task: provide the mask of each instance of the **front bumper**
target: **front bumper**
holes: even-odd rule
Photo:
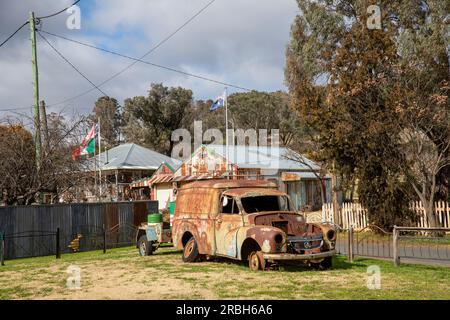
[[[299,254],[281,253],[277,254],[265,253],[262,254],[263,258],[267,260],[285,260],[283,261],[292,260],[311,260],[322,259],[328,257],[330,257],[336,255],[336,250],[331,250],[329,251],[311,254]]]

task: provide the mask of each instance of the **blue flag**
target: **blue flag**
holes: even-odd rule
[[[223,106],[224,106],[225,100],[224,96],[220,96],[216,98],[216,99],[210,107],[210,111],[216,110],[217,109]]]

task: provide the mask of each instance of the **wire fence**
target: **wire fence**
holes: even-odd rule
[[[10,256],[8,250],[16,251],[20,250],[30,257],[55,255],[57,259],[61,257],[61,253],[72,253],[95,250],[103,250],[104,254],[108,249],[122,247],[136,244],[136,236],[138,227],[133,225],[126,224],[124,225],[118,225],[110,229],[102,228],[92,225],[79,226],[76,233],[65,234],[58,228],[54,231],[38,231],[38,230],[9,234],[0,233],[0,257],[1,265],[4,265],[6,258]]]
[[[338,253],[348,256],[351,262],[354,256],[368,257],[388,259],[392,259],[396,265],[400,265],[400,259],[418,262],[433,262],[450,265],[450,237],[448,233],[450,229],[446,228],[421,228],[399,227],[395,226],[392,232],[387,231],[375,225],[371,225],[359,230],[355,230],[351,227],[347,229],[337,227],[338,234],[337,238],[336,247]]]

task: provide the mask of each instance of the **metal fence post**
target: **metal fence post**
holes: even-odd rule
[[[60,249],[60,228],[58,227],[56,231],[56,259],[60,259],[61,258]]]
[[[103,227],[103,253],[106,253],[106,229],[104,224]]]
[[[393,257],[395,267],[400,265],[400,260],[398,254],[398,232],[397,227],[398,226],[394,225],[393,232]]]
[[[348,237],[348,258],[349,262],[353,263],[353,227],[351,226],[349,226]]]
[[[4,266],[4,258],[5,242],[5,238],[4,233],[1,233],[0,231],[0,262],[1,266]]]

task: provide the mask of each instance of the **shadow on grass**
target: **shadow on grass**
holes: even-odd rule
[[[301,262],[284,262],[279,264],[279,267],[276,267],[272,270],[276,271],[289,272],[298,272],[321,271],[314,267]],[[334,257],[333,260],[332,266],[330,270],[346,270],[361,267],[366,267],[366,264],[360,262],[364,261],[355,261],[352,263],[346,261],[344,257]],[[223,257],[215,257],[208,260],[202,260],[205,262],[212,262],[219,263],[225,265],[231,265],[238,266],[242,268],[248,268],[248,261],[241,261],[232,259],[228,259]]]
[[[180,255],[181,258],[182,251],[180,250],[163,251],[160,251],[158,248],[153,254],[154,256],[167,255]],[[137,252],[137,249],[136,250]],[[137,253],[138,255],[138,252]]]
[[[366,265],[362,263],[355,262],[351,263],[342,259],[334,256],[331,269],[321,270],[316,267],[311,266],[301,262],[285,262],[279,265],[282,267],[282,271],[287,272],[301,272],[316,271],[339,270],[346,270],[353,269],[359,267],[365,267]]]

